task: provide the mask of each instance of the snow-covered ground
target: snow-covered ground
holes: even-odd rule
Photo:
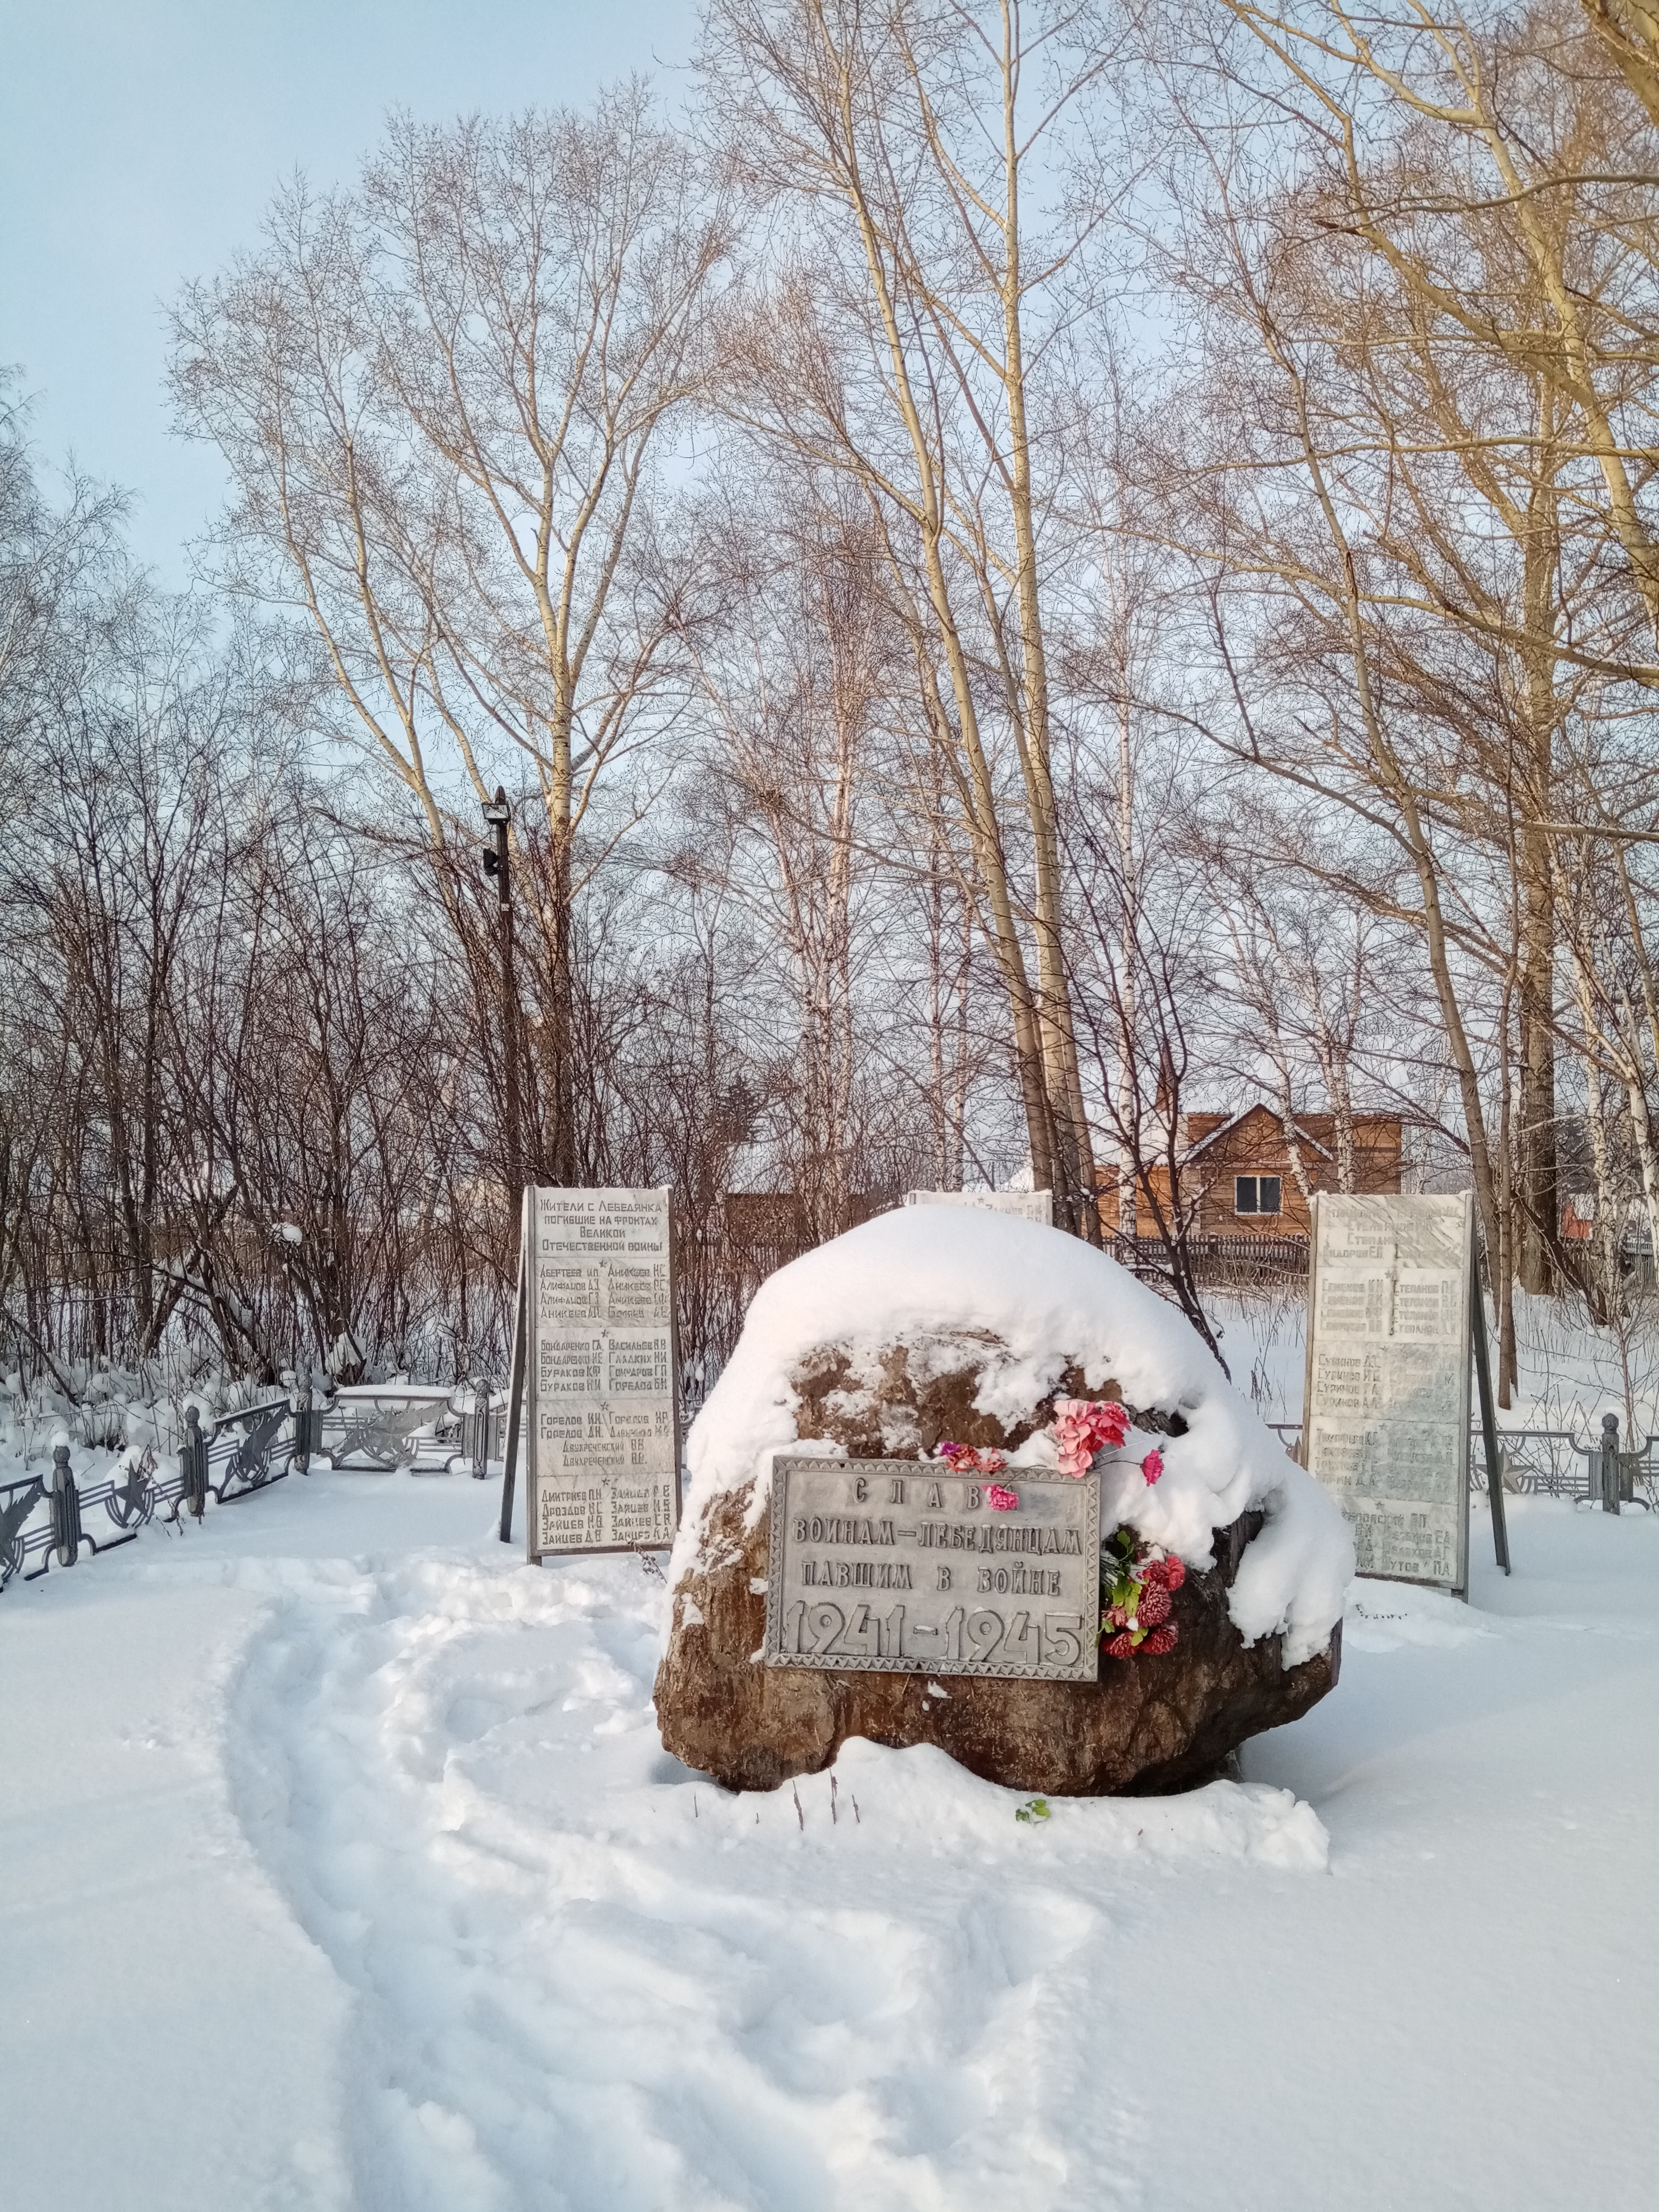
[[[532,1571],[493,1537],[494,1483],[318,1474],[0,1598],[0,2198],[45,2212],[426,2212],[523,2208],[847,2212],[1144,2207],[1150,2212],[1649,2206],[1658,2167],[1659,1516],[1600,1516],[1553,1501],[1512,1501],[1513,1580],[1496,1577],[1479,1531],[1473,1606],[1371,1583],[1350,1606],[1342,1683],[1304,1722],[1247,1747],[1243,1779],[1170,1801],[1056,1802],[1045,1823],[931,1753],[848,1746],[836,1771],[769,1797],[726,1798],[664,1757],[649,1706],[663,1588],[630,1559]]]

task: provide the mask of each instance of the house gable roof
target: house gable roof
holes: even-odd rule
[[[1260,1099],[1236,1112],[1188,1146],[1183,1157],[1190,1164],[1256,1115],[1263,1115],[1272,1126],[1277,1142],[1285,1142],[1283,1116]],[[1310,1135],[1306,1129],[1298,1126],[1297,1142],[1328,1159],[1332,1157],[1331,1149]]]

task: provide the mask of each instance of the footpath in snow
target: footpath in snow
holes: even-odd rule
[[[848,1745],[836,1771],[768,1797],[726,1797],[664,1756],[649,1704],[665,1588],[629,1559],[532,1570],[494,1539],[495,1485],[318,1474],[0,1598],[0,2096],[7,2203],[57,2212],[506,2212],[516,2207],[591,2212],[1311,2212],[1652,2204],[1658,2165],[1659,1517],[1512,1500],[1513,1579],[1498,1577],[1477,1516],[1473,1605],[1370,1583],[1350,1602],[1341,1685],[1301,1723],[1246,1747],[1243,1779],[1171,1800],[1055,1802],[1044,1823],[933,1753]]]

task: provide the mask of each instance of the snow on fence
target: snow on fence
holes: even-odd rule
[[[380,1385],[343,1390],[314,1405],[308,1387],[222,1415],[204,1433],[195,1406],[186,1408],[186,1433],[172,1474],[161,1473],[154,1452],[127,1450],[104,1478],[82,1488],[73,1473],[69,1444],[57,1444],[48,1472],[0,1483],[0,1589],[79,1562],[83,1548],[94,1556],[131,1541],[157,1516],[177,1526],[183,1512],[200,1519],[210,1498],[220,1505],[233,1503],[309,1468],[313,1456],[337,1469],[448,1473],[462,1463],[481,1478],[489,1459],[501,1455],[501,1395],[473,1389],[459,1392],[405,1385]]]

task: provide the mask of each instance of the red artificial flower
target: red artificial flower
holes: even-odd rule
[[[1164,1460],[1160,1451],[1155,1449],[1147,1454],[1141,1462],[1141,1471],[1148,1486],[1157,1482],[1164,1471]]]
[[[1131,1658],[1135,1655],[1136,1646],[1130,1633],[1125,1631],[1112,1638],[1111,1641],[1103,1644],[1104,1655],[1116,1658]]]
[[[1175,1624],[1169,1623],[1156,1628],[1146,1639],[1141,1649],[1148,1656],[1161,1656],[1174,1648],[1178,1639],[1178,1632]]]
[[[1172,1603],[1169,1590],[1159,1583],[1154,1583],[1149,1579],[1143,1588],[1136,1607],[1137,1616],[1140,1626],[1145,1628],[1154,1628],[1170,1617]]]
[[[1143,1581],[1159,1584],[1165,1589],[1172,1593],[1182,1587],[1187,1573],[1184,1564],[1177,1555],[1171,1554],[1149,1560],[1137,1570]]]

